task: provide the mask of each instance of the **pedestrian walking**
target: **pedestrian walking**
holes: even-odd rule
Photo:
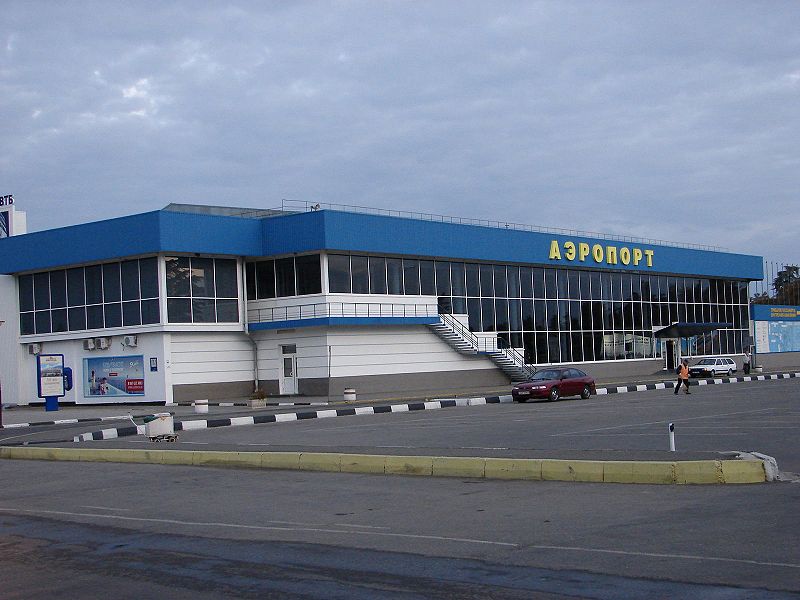
[[[689,377],[688,360],[684,359],[679,367],[677,371],[678,379],[675,388],[674,394],[677,395],[680,389],[681,384],[683,384],[685,388],[685,393],[690,395],[689,386]]]
[[[751,355],[749,349],[746,349],[744,355],[743,362],[743,366],[744,374],[747,375],[750,373],[751,365]]]

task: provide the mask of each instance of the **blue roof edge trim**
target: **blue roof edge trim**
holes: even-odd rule
[[[193,214],[160,210],[146,213],[32,233],[0,239],[0,273],[7,274],[56,268],[79,264],[109,261],[133,256],[171,252],[234,255],[261,255],[261,233],[259,221],[234,217]]]
[[[322,251],[414,256],[452,260],[524,264],[562,268],[576,268],[753,280],[763,279],[763,259],[757,256],[591,238],[570,237],[563,235],[396,217],[324,210],[261,218],[247,218],[161,210],[0,239],[0,274],[50,269],[79,264],[110,261],[140,255],[173,252],[255,257]],[[596,261],[590,252],[582,261],[577,257],[569,260],[566,245],[599,245],[604,249],[615,248],[615,252],[652,251],[652,266],[647,266],[640,257],[638,265]],[[552,247],[557,247],[559,258],[550,257]]]
[[[257,322],[249,324],[249,329],[254,331],[263,330],[288,329],[293,328],[325,326],[362,325],[386,325],[433,324],[439,322],[439,317],[326,317],[267,322]]]
[[[539,232],[501,229],[473,225],[419,220],[405,218],[332,211],[321,211],[325,216],[325,249],[332,250],[386,254],[394,254],[506,263],[518,263],[565,268],[580,268],[680,274],[695,276],[724,277],[754,280],[763,279],[763,258],[759,256],[648,244],[644,243],[569,236]],[[591,252],[584,262],[577,260],[565,260],[565,242],[597,244],[604,248],[653,250],[653,266],[614,264],[593,262]],[[551,244],[554,240],[557,244],[562,258],[558,260],[550,259]]]

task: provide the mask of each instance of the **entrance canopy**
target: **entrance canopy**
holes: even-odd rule
[[[677,322],[655,332],[654,334],[656,338],[682,338],[695,336],[721,329],[734,327],[732,323],[717,322],[713,323],[685,323]]]

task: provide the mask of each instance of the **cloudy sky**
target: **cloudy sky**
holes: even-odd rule
[[[287,199],[398,209],[713,245],[797,263],[800,247],[800,2],[755,2],[335,2],[48,2],[0,0],[0,194],[13,194],[32,231],[157,209],[171,202],[270,208]]]

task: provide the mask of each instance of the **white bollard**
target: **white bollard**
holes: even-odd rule
[[[204,413],[208,413],[208,402],[207,398],[202,400],[196,400],[193,404],[194,408],[194,412],[198,414]]]
[[[669,437],[670,451],[675,452],[676,448],[675,447],[674,423],[669,423]]]
[[[343,392],[343,400],[346,402],[352,402],[356,401],[356,390],[352,388],[346,388]]]

